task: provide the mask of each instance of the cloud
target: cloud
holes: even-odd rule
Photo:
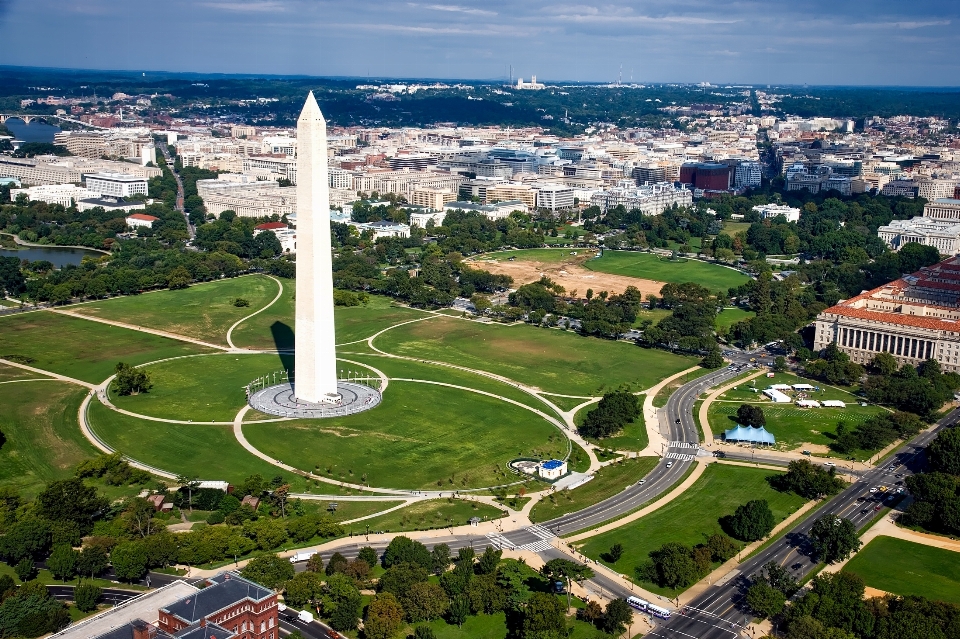
[[[286,10],[284,3],[274,0],[262,0],[264,1],[242,2],[202,2],[197,4],[205,7],[215,9],[234,12],[252,13],[265,12],[273,12]]]
[[[951,24],[951,20],[929,20],[927,21],[896,21],[882,22],[854,23],[851,27],[862,28],[888,28],[911,29],[916,29],[937,26],[946,26]]]
[[[438,11],[460,13],[472,15],[497,16],[497,12],[454,5],[428,4],[415,3],[411,2],[407,5],[416,8],[420,8]]]

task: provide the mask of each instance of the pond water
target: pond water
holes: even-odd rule
[[[17,118],[11,118],[6,120],[5,126],[9,129],[16,139],[28,142],[52,143],[54,140],[54,135],[61,131],[60,127],[56,126],[37,120],[32,121],[30,124],[26,124],[21,120]]]
[[[67,265],[79,265],[84,256],[100,257],[105,253],[85,249],[66,247],[22,247],[18,249],[12,249],[0,248],[0,257],[15,257],[32,261],[48,260],[57,268],[61,268]]]

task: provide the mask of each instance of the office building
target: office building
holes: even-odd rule
[[[575,205],[575,189],[569,186],[558,184],[540,184],[535,186],[536,198],[536,208],[543,209],[548,209],[552,211],[572,209]]]
[[[762,182],[762,169],[759,162],[748,161],[750,162],[741,162],[737,164],[734,173],[734,183],[736,188],[752,188],[759,187]]]
[[[955,256],[883,286],[863,293],[825,310],[817,317],[814,346],[818,351],[833,343],[856,363],[867,364],[880,352],[891,353],[900,364],[916,365],[927,359],[936,359],[944,372],[960,372],[960,256]]]
[[[638,187],[630,185],[630,181],[625,184],[597,192],[590,199],[591,206],[598,206],[605,214],[608,209],[622,205],[628,210],[638,210],[648,215],[658,215],[675,204],[679,206],[691,206],[693,201],[693,193],[688,189],[676,186],[672,183],[662,183]]]
[[[147,180],[137,176],[118,173],[105,173],[86,174],[85,179],[86,189],[106,197],[123,198],[133,195],[144,195],[148,194]]]
[[[510,216],[512,212],[517,211],[525,213],[529,210],[526,204],[518,199],[511,201],[503,201],[493,204],[482,205],[466,201],[457,201],[448,203],[444,207],[445,212],[460,210],[467,212],[475,212],[485,216],[489,219],[496,220],[503,219]]]
[[[72,184],[56,184],[54,185],[44,185],[25,188],[15,188],[10,190],[11,201],[15,201],[20,194],[25,194],[30,201],[38,201],[50,204],[57,204],[66,208],[73,206],[78,200],[95,197],[100,194]]]
[[[435,211],[442,211],[445,204],[456,200],[457,196],[453,191],[445,189],[415,189],[409,198],[409,203],[415,206],[423,207]]]
[[[731,169],[727,164],[713,163],[685,163],[680,168],[680,182],[684,184],[691,184],[694,188],[709,191],[728,191],[731,187]]]
[[[537,204],[537,193],[529,184],[506,183],[487,188],[486,193],[486,201],[491,203],[520,200],[528,210],[536,208]]]
[[[758,212],[763,219],[772,219],[781,216],[785,217],[788,222],[798,222],[800,217],[800,209],[790,207],[786,205],[769,204],[754,206],[752,210]]]
[[[948,255],[960,253],[960,220],[942,220],[921,216],[906,220],[893,220],[887,225],[880,226],[877,233],[879,238],[885,242],[892,250],[898,251],[908,243],[917,243],[935,247],[942,255]]]

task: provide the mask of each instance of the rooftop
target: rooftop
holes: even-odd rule
[[[234,573],[226,572],[218,575],[210,579],[211,585],[165,607],[165,611],[189,623],[193,623],[246,598],[256,601],[260,601],[272,595],[271,591]]]
[[[73,624],[52,636],[58,639],[131,639],[133,634],[111,634],[125,629],[129,632],[131,628],[130,623],[139,620],[144,620],[150,624],[159,620],[159,609],[198,592],[197,588],[179,579],[170,584],[144,594],[94,616]]]
[[[556,469],[561,467],[565,462],[558,460],[552,459],[554,460],[549,460],[542,463],[542,467],[545,469],[550,470]]]

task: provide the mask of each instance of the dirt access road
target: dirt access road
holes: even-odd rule
[[[595,254],[592,250],[577,250],[578,255],[566,255],[558,262],[552,261],[548,262],[531,259],[519,259],[512,261],[505,259],[473,259],[467,260],[471,267],[485,270],[494,274],[510,275],[513,279],[515,287],[537,281],[544,276],[563,286],[569,295],[574,291],[581,297],[585,296],[587,289],[592,289],[596,293],[607,291],[612,294],[621,294],[630,286],[638,288],[644,296],[648,294],[658,294],[665,283],[657,281],[626,276],[609,274],[588,270],[581,265]]]

